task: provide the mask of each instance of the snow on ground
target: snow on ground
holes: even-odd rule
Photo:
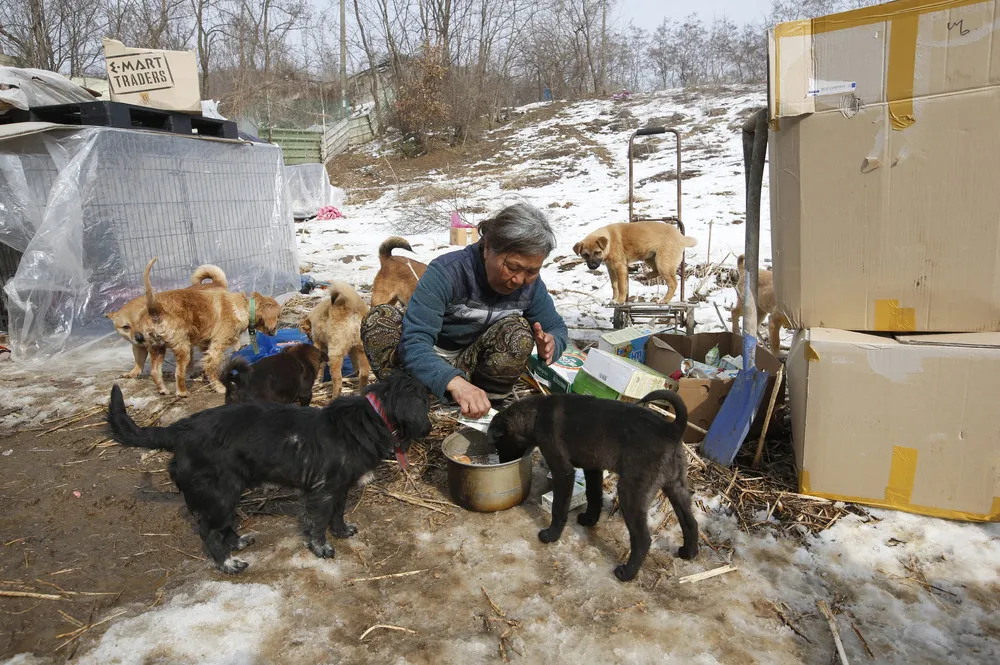
[[[766,104],[761,92],[736,90],[721,99],[695,98],[684,92],[639,96],[632,102],[590,101],[566,106],[551,118],[527,126],[508,137],[501,152],[458,173],[431,172],[424,181],[403,184],[371,202],[345,207],[346,220],[307,223],[300,236],[300,260],[313,263],[316,275],[344,279],[356,284],[370,284],[378,265],[377,246],[390,233],[402,233],[412,244],[416,258],[426,261],[454,249],[448,243],[448,203],[479,211],[464,217],[474,224],[510,203],[527,200],[548,214],[559,241],[542,276],[549,290],[556,291],[557,307],[578,339],[594,339],[594,328],[611,328],[611,310],[601,306],[610,299],[611,289],[605,268],[590,272],[583,264],[562,272],[555,268],[560,262],[573,258],[572,245],[604,224],[628,221],[627,152],[630,132],[652,121],[678,128],[683,138],[682,218],[688,234],[698,239],[698,245],[687,252],[688,264],[706,263],[711,223],[711,260],[733,267],[744,246],[745,214],[741,133],[733,128],[752,110]],[[676,213],[676,155],[671,133],[653,138],[658,143],[654,154],[634,161],[636,212],[643,216],[660,217]],[[734,288],[712,291],[714,278],[700,291],[710,299],[699,304],[696,313],[700,331],[722,327],[713,303],[719,303],[725,317],[735,301]],[[766,173],[761,200],[761,265],[770,260],[769,202]],[[430,185],[453,195],[443,201],[427,203],[410,197]],[[666,292],[666,285],[644,286],[630,280],[630,293],[660,299]],[[424,226],[436,215],[440,228],[428,233],[407,232],[408,228]],[[688,271],[685,291],[691,295],[700,280]]]
[[[424,528],[425,510],[403,506],[374,522],[362,523],[357,538],[335,542],[337,558],[321,562],[304,549],[289,518],[285,534],[267,533],[242,555],[252,566],[240,580],[205,571],[204,583],[190,584],[152,609],[138,608],[115,620],[100,640],[79,649],[78,663],[435,663],[499,661],[497,631],[485,632],[481,615],[491,614],[482,589],[521,627],[513,632],[514,660],[529,663],[829,663],[834,649],[829,627],[815,609],[820,598],[838,610],[837,620],[850,662],[870,662],[855,629],[866,639],[878,663],[1000,663],[1000,525],[960,523],[874,509],[871,523],[850,515],[819,535],[797,540],[762,531],[747,535],[714,496],[697,496],[696,515],[705,536],[716,545],[731,545],[736,572],[694,584],[679,584],[678,578],[726,563],[708,547],[691,563],[672,557],[681,535],[672,515],[659,533],[637,582],[621,585],[610,572],[627,550],[628,536],[620,514],[588,531],[571,521],[561,542],[543,546],[534,535],[549,517],[539,508],[540,482],[525,505],[492,516],[459,511],[455,518]],[[446,204],[408,201],[407,189],[430,185],[451,191],[476,221],[514,200],[527,200],[549,212],[560,243],[543,275],[575,337],[591,338],[610,323],[608,278],[580,267],[558,271],[576,241],[604,223],[627,220],[625,147],[630,129],[608,130],[627,107],[637,127],[660,118],[684,132],[684,170],[697,173],[683,182],[683,220],[699,244],[688,253],[689,263],[705,263],[711,222],[713,260],[733,265],[743,246],[743,169],[738,123],[748,109],[764,105],[763,93],[731,90],[713,99],[680,92],[641,96],[626,104],[596,101],[568,105],[549,119],[526,125],[507,140],[500,154],[456,173],[428,173],[424,182],[404,184],[367,203],[343,206],[346,219],[300,224],[300,261],[312,263],[316,278],[341,278],[366,290],[377,268],[377,245],[388,235],[402,230],[424,262],[450,250],[446,228],[413,233],[414,219],[441,211],[447,224]],[[640,213],[672,212],[675,182],[662,180],[637,187]],[[709,283],[697,312],[699,330],[721,328],[713,303],[731,307],[736,293]],[[667,141],[652,157],[637,162],[637,180],[674,170],[674,154]],[[397,554],[369,570],[375,538],[398,539]],[[766,174],[762,206],[761,258],[770,257]],[[360,576],[422,570],[412,576],[352,583]],[[666,287],[632,283],[632,293],[662,295]],[[402,627],[415,633],[381,628],[360,641],[361,632],[376,624]],[[776,615],[771,602],[806,636],[798,636]],[[649,521],[658,525],[670,510],[655,506]],[[7,663],[29,665],[34,659],[20,655]],[[692,293],[699,280],[689,274],[686,291]],[[128,351],[114,361],[129,368]],[[536,185],[501,188],[512,181]]]

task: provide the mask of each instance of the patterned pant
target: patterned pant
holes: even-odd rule
[[[524,370],[535,343],[529,323],[521,316],[507,316],[492,324],[474,343],[460,351],[456,357],[448,362],[464,372],[472,383],[485,391],[492,399],[508,395]],[[403,311],[392,305],[384,304],[372,308],[362,322],[361,335],[366,355],[376,376],[382,378],[401,365],[398,350],[402,332]]]

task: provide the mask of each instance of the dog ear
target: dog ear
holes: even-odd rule
[[[601,251],[606,251],[610,243],[610,238],[607,236],[601,236],[597,238],[596,243],[598,247]]]
[[[427,389],[415,378],[403,371],[392,372],[384,384],[385,388],[379,396],[385,405],[390,419],[394,422],[398,430],[399,437],[405,450],[411,441],[427,436],[432,428],[429,418],[430,402]]]
[[[579,256],[581,252],[583,243],[582,242],[577,242],[573,247],[573,252],[577,255]]]

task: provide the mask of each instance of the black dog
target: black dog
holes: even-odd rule
[[[112,388],[108,418],[113,438],[123,445],[173,451],[169,474],[183,495],[188,509],[197,517],[204,546],[220,571],[238,574],[248,566],[230,554],[253,543],[253,537],[240,537],[235,528],[235,511],[244,490],[268,482],[304,490],[305,498],[303,525],[309,549],[320,558],[334,557],[334,550],[325,539],[328,525],[336,537],[350,537],[358,528],[344,522],[344,511],[348,490],[394,452],[403,465],[410,441],[426,436],[430,431],[428,391],[410,375],[397,371],[386,381],[369,386],[364,397],[340,397],[321,409],[270,403],[230,404],[203,411],[165,427],[138,427],[126,412],[122,394],[117,384]]]
[[[693,559],[698,553],[698,526],[691,510],[687,479],[687,459],[680,442],[687,423],[687,409],[678,395],[670,390],[659,390],[646,395],[637,405],[576,394],[533,396],[517,401],[493,419],[488,430],[489,441],[496,447],[501,463],[517,459],[536,446],[540,449],[552,474],[554,489],[551,525],[537,534],[542,542],[549,543],[559,539],[567,520],[575,467],[585,470],[587,509],[577,517],[580,525],[595,526],[601,514],[603,469],[618,473],[618,497],[630,536],[630,554],[627,562],[615,568],[614,573],[619,580],[628,581],[634,578],[649,550],[651,539],[646,513],[658,489],[663,490],[679,519],[684,542],[677,554],[683,559]],[[660,400],[669,402],[677,415],[673,424],[640,405]]]
[[[313,387],[320,368],[327,360],[327,354],[311,344],[297,344],[285,348],[280,353],[266,357],[251,365],[244,357],[232,356],[220,370],[219,379],[226,388],[225,403],[243,403],[255,400],[284,403],[296,403],[307,407],[312,401]]]

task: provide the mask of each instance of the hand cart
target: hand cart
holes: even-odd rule
[[[681,137],[678,130],[659,126],[650,126],[638,129],[630,137],[628,147],[628,208],[629,222],[648,221],[659,221],[676,224],[681,233],[685,235],[685,228],[681,218],[682,182],[682,158]],[[633,155],[636,138],[672,133],[676,140],[676,215],[657,217],[640,216],[634,210],[634,160]],[[679,303],[640,302],[614,303],[613,328],[618,329],[644,322],[658,322],[685,328],[688,335],[693,334],[695,325],[694,304],[685,302],[685,285],[686,263],[683,255],[680,266]]]

